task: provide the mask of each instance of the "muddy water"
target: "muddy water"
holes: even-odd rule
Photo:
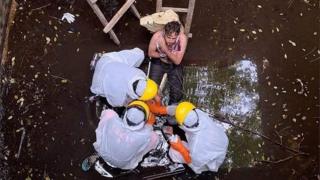
[[[319,167],[319,46],[319,6],[316,1],[201,1],[197,0],[192,28],[193,38],[189,41],[188,48],[184,61],[185,65],[185,85],[184,90],[187,99],[191,100],[204,110],[210,112],[219,111],[229,114],[231,120],[238,126],[243,127],[271,138],[271,142],[260,136],[248,133],[226,124],[220,124],[227,129],[230,140],[229,152],[224,165],[217,175],[220,179],[316,179]],[[115,46],[102,31],[101,25],[85,1],[24,1],[20,0],[18,9],[9,42],[9,56],[11,60],[8,67],[12,74],[9,92],[4,100],[6,108],[5,123],[5,143],[7,147],[5,152],[12,179],[40,179],[46,177],[57,179],[96,179],[100,177],[94,172],[85,173],[81,171],[80,164],[84,157],[91,153],[94,140],[94,130],[97,123],[85,100],[89,93],[91,75],[88,65],[93,53],[99,51],[113,51],[137,46],[146,50],[151,34],[139,26],[137,21],[130,13],[122,18],[115,29],[122,43],[120,47]],[[153,12],[155,8],[155,1],[138,1],[137,8],[144,14]],[[70,12],[78,15],[74,24],[68,24],[59,20],[64,12]],[[295,155],[284,147],[308,153],[307,156]],[[22,134],[21,127],[25,127],[26,135],[22,142],[20,154],[18,154]],[[168,2],[168,6],[178,5],[185,6],[184,1]],[[206,174],[197,178],[208,179],[210,175]],[[281,143],[282,147],[273,143]],[[176,177],[182,179],[187,177]]]

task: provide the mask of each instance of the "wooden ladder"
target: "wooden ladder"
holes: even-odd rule
[[[134,0],[126,0],[126,2],[124,4],[111,19],[110,22],[108,22],[98,5],[96,4],[98,0],[87,0],[88,4],[90,5],[94,12],[98,17],[104,27],[103,31],[109,34],[111,39],[116,43],[114,44],[120,45],[120,41],[113,30],[112,29],[116,24],[119,20],[130,7],[131,10],[138,19],[141,17],[138,11],[134,5],[132,4],[136,1]]]
[[[185,8],[169,7],[163,7],[163,3],[162,0],[157,0],[156,8],[156,12],[158,12],[165,11],[170,9],[176,12],[188,13],[187,14],[184,29],[186,35],[190,38],[192,37],[192,34],[190,32],[191,25],[194,11],[195,3],[196,0],[189,0],[188,7],[189,8]]]

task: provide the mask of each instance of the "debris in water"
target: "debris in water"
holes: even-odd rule
[[[269,68],[269,64],[270,64],[268,60],[266,59],[264,59],[263,62],[263,72],[268,66]],[[266,79],[267,79],[267,78],[266,77]]]
[[[300,84],[301,88],[300,91],[296,92],[299,94],[303,94],[304,92],[304,85],[301,79],[297,78],[296,81]]]
[[[46,44],[49,44],[51,40],[49,37],[46,37]]]
[[[16,130],[16,132],[18,132],[22,131],[20,142],[18,152],[19,153],[15,154],[15,157],[18,159],[20,155],[21,151],[22,144],[25,137],[26,131],[24,127],[22,127]]]
[[[290,40],[288,42],[292,44],[292,46],[296,46],[296,43]]]

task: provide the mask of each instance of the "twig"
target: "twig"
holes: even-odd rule
[[[298,149],[300,149],[301,145],[302,141],[303,143],[304,137],[302,137],[302,138],[298,144]]]
[[[285,127],[277,132],[279,133],[279,134],[284,131],[290,128],[292,126],[289,126]]]
[[[293,3],[294,1],[295,0],[290,0],[288,4],[289,4],[288,8],[286,9],[289,9]]]
[[[19,158],[21,151],[22,144],[25,137],[26,131],[24,127],[20,128],[15,132],[19,132],[22,131],[20,142],[18,152],[15,156],[17,159]]]
[[[285,149],[290,152],[292,152],[296,154],[303,155],[309,155],[309,153],[307,153],[291,148],[280,143],[276,141],[274,141],[269,137],[265,135],[251,130],[237,125],[232,122],[225,116],[220,113],[217,114],[219,115],[214,115],[210,114],[208,114],[212,116],[216,119],[221,122],[226,123],[230,125],[243,131],[247,132],[251,134],[256,135],[264,139]],[[240,121],[239,122],[241,121],[238,119],[237,118],[235,119]]]
[[[313,49],[308,52],[308,53],[303,56],[304,57],[308,56],[310,54],[315,50],[318,48],[316,47],[313,48]]]
[[[51,3],[48,3],[48,4],[37,8],[31,9],[29,13],[32,13],[34,11],[40,10],[47,7],[51,5]]]
[[[58,17],[48,15],[48,17],[55,19],[59,21],[61,21],[61,19],[57,18]]]
[[[282,140],[282,136],[275,130],[275,132],[279,138],[280,142],[280,144],[283,144]]]
[[[284,162],[294,158],[294,157],[302,155],[303,154],[298,154],[300,153],[296,154],[295,154],[282,159],[276,160],[276,161],[262,160],[259,162],[267,163],[276,164]]]
[[[309,61],[309,63],[311,63],[319,59],[320,59],[320,56],[314,59]]]
[[[72,81],[66,78],[54,75],[51,74],[52,77],[54,78],[70,81],[68,82],[72,82]]]

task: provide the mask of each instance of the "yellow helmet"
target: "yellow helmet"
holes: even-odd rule
[[[196,108],[192,103],[188,102],[185,101],[185,102],[178,103],[180,104],[177,106],[175,114],[176,120],[179,125],[182,125],[184,123],[185,119],[189,112],[195,109]]]
[[[153,99],[156,95],[158,91],[158,87],[156,83],[152,80],[151,79],[147,79],[146,86],[146,87],[142,95],[139,99],[139,100],[146,101]]]
[[[145,113],[145,122],[149,116],[150,112],[148,105],[142,101],[136,100],[132,102],[128,105],[128,109],[134,107],[135,107],[139,109]]]

